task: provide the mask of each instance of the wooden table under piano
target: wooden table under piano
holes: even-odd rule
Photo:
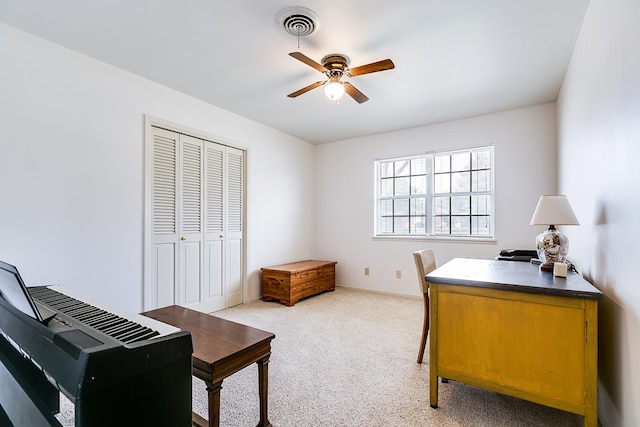
[[[275,334],[174,305],[142,313],[143,315],[191,332],[194,350],[192,355],[193,375],[206,383],[208,395],[209,421],[193,412],[193,424],[199,426],[218,427],[220,412],[220,391],[225,378],[254,363],[258,364],[258,374],[260,409],[260,419],[258,427],[271,427],[268,417],[268,364],[271,352],[271,340],[275,338]]]

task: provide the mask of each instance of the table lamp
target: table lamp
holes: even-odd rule
[[[548,229],[536,237],[536,251],[541,262],[540,269],[546,271],[553,271],[554,262],[565,262],[568,253],[569,243],[567,236],[555,229],[555,225],[580,225],[565,195],[542,195],[539,200],[529,225],[549,225]]]

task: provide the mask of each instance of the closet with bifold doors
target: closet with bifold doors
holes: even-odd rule
[[[205,139],[156,126],[149,126],[150,134],[147,138],[146,163],[147,194],[145,254],[145,310],[176,304],[207,313],[243,303],[244,261],[245,152],[240,149]]]

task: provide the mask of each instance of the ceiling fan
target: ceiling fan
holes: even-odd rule
[[[321,64],[313,60],[300,52],[293,52],[288,54],[294,58],[325,74],[328,79],[323,81],[318,81],[288,95],[289,98],[294,98],[320,86],[324,86],[325,94],[330,100],[339,100],[345,92],[360,104],[366,102],[369,98],[348,82],[341,82],[342,76],[352,77],[392,69],[396,67],[390,59],[386,59],[365,65],[353,68],[349,68],[349,59],[345,56],[341,54],[331,54],[324,57]]]

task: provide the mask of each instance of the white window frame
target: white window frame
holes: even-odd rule
[[[417,155],[380,159],[374,161],[375,178],[374,199],[374,238],[398,238],[452,240],[468,242],[473,241],[493,241],[495,234],[495,176],[494,145],[486,145],[472,148],[432,152]],[[484,173],[489,182],[487,188],[477,189],[469,188],[469,191],[454,191],[450,187],[448,192],[436,193],[435,176],[453,176],[457,171],[437,172],[434,162],[436,158],[456,156],[467,154],[471,157],[475,153],[488,151],[489,167],[478,168],[473,165],[463,171],[469,173],[471,177]],[[485,212],[470,211],[462,216],[450,212],[437,216],[434,200],[441,199],[467,197],[471,200],[484,200]],[[423,174],[420,168],[397,174],[396,169],[389,175],[389,162],[397,162],[393,166],[404,165],[413,160],[425,163],[424,174],[425,178],[424,193],[418,192],[414,194],[416,186],[409,185],[410,189],[402,194],[396,194],[396,186],[400,180],[405,185],[415,179],[418,183]],[[450,225],[452,218],[460,218],[469,216],[469,226],[468,233],[455,232],[451,226],[446,232],[439,232],[434,225],[437,217],[448,219]],[[484,222],[485,227],[478,227],[474,230],[471,225],[475,220],[476,224]],[[403,206],[401,213],[396,215],[396,206]],[[404,224],[399,232],[395,228],[398,223]],[[394,182],[393,189],[389,189],[390,181]],[[424,203],[424,215],[422,211],[421,203]],[[473,177],[469,185],[473,186]],[[411,204],[406,200],[412,199]],[[393,194],[389,195],[390,190]]]

